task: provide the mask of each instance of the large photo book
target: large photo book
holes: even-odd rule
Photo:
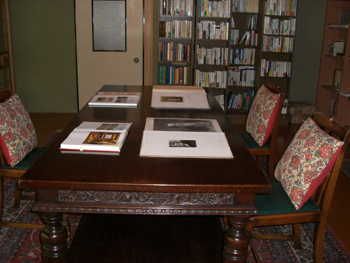
[[[87,104],[91,107],[135,107],[137,106],[141,96],[141,92],[100,92],[93,96],[89,103]]]
[[[177,86],[171,87],[158,85],[160,86],[153,86],[152,95],[151,108],[160,109],[210,109],[210,108],[205,90],[201,87],[193,86]]]
[[[215,158],[232,159],[233,157],[229,144],[225,135],[222,131],[218,123],[215,119],[193,119],[171,118],[147,118],[143,135],[140,153],[140,156],[147,157],[163,157],[186,158]]]
[[[71,151],[76,152],[94,152],[98,153],[109,152],[119,153],[121,149],[129,131],[131,127],[131,123],[116,123],[94,122],[83,122],[69,134],[69,136],[62,142],[60,146],[60,150],[64,153]]]

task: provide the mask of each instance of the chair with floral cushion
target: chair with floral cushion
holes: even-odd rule
[[[336,124],[333,119],[317,111],[311,120],[309,117],[302,125],[295,136],[277,165],[274,173],[275,179],[270,179],[272,189],[269,194],[260,194],[255,196],[255,204],[259,215],[251,218],[246,228],[252,238],[267,239],[294,240],[296,249],[301,247],[300,223],[306,223],[315,222],[314,255],[314,262],[318,263],[322,262],[323,254],[323,248],[326,225],[334,191],[341,166],[350,138],[349,128],[342,127]],[[267,235],[252,233],[253,227],[273,226],[275,225],[293,225],[294,229],[293,235]],[[253,242],[251,241],[252,251],[257,255]],[[259,263],[260,259],[256,258]]]
[[[269,84],[265,87],[263,84],[258,91],[255,97],[247,117],[246,126],[246,131],[239,131],[239,133],[252,154],[257,157],[259,165],[262,166],[262,156],[268,156],[268,172],[269,178],[273,178],[274,160],[274,154],[276,146],[278,127],[285,96],[285,92],[280,90],[279,86],[273,84]]]
[[[14,207],[18,209],[20,200],[34,200],[36,196],[30,195],[22,195],[21,189],[19,188],[18,181],[35,160],[36,160],[45,149],[45,147],[37,147],[37,140],[35,130],[31,120],[20,99],[16,94],[11,96],[10,91],[6,89],[0,91],[0,146],[1,150],[0,154],[1,168],[0,173],[1,177],[0,198],[0,226],[13,227],[21,227],[35,229],[42,229],[44,225],[15,222],[6,222],[2,221],[3,203],[3,178],[15,178],[16,181],[15,188]]]

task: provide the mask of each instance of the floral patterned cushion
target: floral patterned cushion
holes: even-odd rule
[[[6,101],[0,104],[0,146],[4,156],[8,164],[12,166],[12,167],[21,161],[33,148],[37,146],[37,139],[35,130],[29,115],[20,99],[18,95],[14,94]]]
[[[280,100],[281,95],[270,92],[263,84],[262,87],[259,89],[253,102],[247,118],[246,129],[251,135],[260,147],[264,145],[269,138],[272,132],[275,121],[278,111]]]
[[[275,178],[281,182],[283,188],[288,195],[295,208],[300,209],[304,203],[308,200],[332,169],[342,147],[343,146],[343,142],[332,137],[325,132],[309,117],[302,125],[298,131],[279,162],[275,170]]]

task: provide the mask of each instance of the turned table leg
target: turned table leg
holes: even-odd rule
[[[225,233],[224,241],[223,258],[223,263],[233,263],[231,262],[240,263],[247,262],[248,254],[248,248],[250,240],[249,234],[245,228],[247,225],[250,217],[238,217],[230,216],[229,218],[231,227],[230,225],[229,229]]]
[[[62,217],[62,213],[43,213],[42,218],[45,224],[45,226],[41,232],[42,256],[43,262],[48,263],[68,262],[68,254],[67,235],[67,231],[65,227],[61,223]]]

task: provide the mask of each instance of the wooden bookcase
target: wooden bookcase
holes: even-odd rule
[[[350,124],[350,117],[349,113],[350,105],[350,99],[344,95],[350,94],[350,75],[346,73],[350,71],[350,36],[349,32],[348,19],[350,7],[350,1],[342,0],[327,0],[327,8],[325,21],[323,43],[319,77],[316,105],[316,109],[334,115],[336,122],[342,125]],[[339,53],[331,49],[331,43],[338,42],[345,40],[344,51]],[[337,76],[342,73],[341,81],[337,81]]]
[[[193,85],[193,64],[194,40],[193,36],[194,32],[194,7],[193,0],[191,1],[160,0],[158,8],[159,12],[158,33],[158,84],[165,85]]]
[[[181,85],[196,85],[210,88],[214,93],[227,114],[246,117],[252,101],[251,99],[262,84],[274,83],[287,90],[287,98],[291,84],[291,71],[293,59],[293,48],[296,26],[297,0],[216,0],[212,1],[204,0],[193,0],[192,4],[193,8],[192,16],[170,15],[171,11],[164,15],[166,2],[175,6],[179,3],[188,1],[176,0],[159,0],[159,34],[158,84],[170,84],[160,80],[165,78],[160,69],[165,66],[182,66],[187,68],[191,75],[186,83],[177,83]],[[165,42],[184,43],[193,48],[189,61],[183,62],[165,61],[162,57],[163,46],[160,45]],[[187,38],[175,38],[164,37],[161,32],[165,21],[187,20],[193,22],[193,29],[192,36]],[[267,74],[269,68],[261,66],[264,61],[266,66],[272,65],[280,70],[285,69],[288,63],[289,74]],[[275,39],[271,43],[280,43],[270,51],[266,50],[267,40]],[[233,95],[238,95],[242,97],[242,103],[238,106],[234,104]],[[282,45],[288,41],[292,43],[285,49]],[[270,6],[275,6],[275,10],[270,12]],[[271,27],[275,30],[271,33]],[[283,26],[279,25],[284,22]]]
[[[12,60],[12,52],[10,28],[9,24],[10,22],[9,18],[8,1],[6,0],[0,0],[0,25],[1,29],[0,46],[0,90],[9,90],[11,94],[14,93],[14,78]]]
[[[274,7],[274,0],[267,0],[265,3],[262,19],[263,26],[262,30],[263,34],[261,41],[261,57],[259,85],[270,83],[278,85],[282,88],[286,89],[286,101],[288,101],[290,92],[293,59],[296,28],[296,19],[298,2],[293,0],[285,1],[285,5],[281,5]]]

